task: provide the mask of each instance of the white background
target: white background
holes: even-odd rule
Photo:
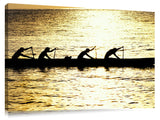
[[[40,120],[44,120],[44,119],[48,120],[52,119],[57,120],[65,120],[63,119],[72,120],[83,120],[87,119],[92,120],[104,120],[102,119],[116,120],[120,119],[125,120],[156,120],[160,119],[160,81],[159,77],[160,71],[159,69],[160,57],[159,53],[160,49],[159,39],[160,37],[160,9],[158,0],[109,0],[56,0],[0,0],[0,17],[1,15],[0,22],[0,52],[0,68],[1,66],[0,73],[0,96],[1,94],[0,101],[0,120],[31,120],[35,119]],[[126,10],[151,11],[155,13],[156,20],[155,24],[156,28],[155,30],[156,34],[155,38],[156,58],[156,84],[155,82],[156,88],[156,104],[154,109],[125,109],[121,110],[119,109],[96,110],[74,111],[70,111],[48,112],[34,112],[27,114],[20,114],[8,115],[6,111],[5,113],[4,107],[5,109],[5,100],[4,95],[5,97],[5,90],[4,92],[5,86],[5,78],[4,80],[5,72],[4,70],[5,66],[4,67],[5,45],[5,5],[8,3],[27,4],[40,5],[61,6],[72,6],[76,7],[95,8],[115,9]]]

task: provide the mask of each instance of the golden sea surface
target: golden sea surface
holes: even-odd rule
[[[5,50],[6,52],[6,58],[11,58],[14,53],[21,47],[25,47],[26,48],[32,46],[37,58],[40,53],[45,47],[58,48],[56,52],[56,58],[63,58],[67,55],[72,56],[72,58],[77,58],[78,54],[87,48],[91,48],[96,45],[96,50],[89,52],[91,56],[99,58],[104,58],[105,53],[111,48],[124,46],[125,50],[124,52],[125,58],[143,58],[154,57],[155,48],[154,47],[154,12],[124,11],[116,10],[94,9],[68,9],[38,10],[6,10],[6,38],[7,46]],[[123,68],[113,67],[106,69],[103,67],[85,67],[82,71],[75,67],[65,68],[67,67],[54,67],[52,68],[47,68],[43,69],[37,68],[30,68],[18,69],[6,68],[6,108],[9,112],[62,110],[102,109],[147,108],[154,108],[155,101],[154,100],[155,73],[154,68],[147,68],[143,69],[137,68],[128,68],[130,67]],[[32,57],[31,49],[23,53]],[[117,54],[122,59],[122,51],[118,51]],[[49,56],[53,58],[54,53],[49,53]]]

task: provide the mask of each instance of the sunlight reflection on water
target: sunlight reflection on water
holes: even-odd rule
[[[110,49],[110,48],[124,46],[125,50],[125,58],[131,58],[154,57],[154,12],[123,11],[103,10],[83,10],[79,9],[59,10],[11,10],[7,12],[8,18],[7,24],[8,30],[6,33],[8,40],[8,47],[6,47],[6,58],[11,58],[15,51],[21,47],[28,47],[32,46],[36,55],[35,54],[36,59],[40,53],[45,47],[58,48],[56,52],[56,58],[63,58],[67,55],[72,56],[72,58],[76,58],[79,53],[87,48],[91,48],[96,45],[96,50],[89,53],[92,57],[104,58],[106,51]],[[56,67],[54,68],[48,68],[42,69],[36,68],[13,70],[15,69],[6,69],[7,74],[6,79],[6,83],[7,85],[6,90],[8,93],[7,105],[8,112],[19,111],[32,111],[55,110],[68,110],[91,109],[104,109],[135,108],[154,108],[154,68],[139,69],[137,68],[122,68],[110,67],[108,70],[102,67],[94,68],[96,67],[91,67],[80,70],[76,67],[67,68],[63,67]],[[123,51],[118,51],[117,55],[122,58]],[[27,55],[32,55],[30,50],[24,52]],[[53,58],[54,54],[50,52],[49,56]]]
[[[80,71],[76,68],[72,68],[67,70],[66,68],[55,68],[49,69],[44,72],[40,72],[38,68],[36,69],[27,69],[19,73],[9,69],[8,73],[9,73],[11,77],[8,77],[8,105],[9,111],[28,111],[51,110],[55,110],[90,109],[101,108],[99,109],[124,108],[150,108],[154,107],[154,69],[150,69],[146,70],[142,69],[124,68],[112,68],[108,71],[102,67],[97,68],[85,68],[84,71]],[[12,76],[16,76],[15,80]]]

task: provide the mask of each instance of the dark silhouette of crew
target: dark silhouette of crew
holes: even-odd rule
[[[108,59],[111,55],[114,55],[117,59],[121,59],[116,55],[116,52],[120,49],[124,47],[119,47],[121,48],[114,48],[109,50],[106,54],[104,58],[104,59]]]
[[[84,57],[85,55],[92,59],[94,59],[94,58],[87,54],[87,53],[91,51],[96,47],[92,48],[91,50],[88,48],[80,53],[78,56],[78,59],[86,59]]]
[[[51,50],[49,49],[51,48],[47,47],[43,50],[45,51],[40,52],[42,53],[40,54],[38,59],[45,59],[46,56],[48,59],[52,59],[48,56],[48,54],[46,53],[51,52],[55,50],[57,49],[55,48]]]
[[[18,49],[12,57],[13,61],[14,60],[18,59],[20,56],[26,57],[32,59],[34,58],[32,57],[30,57],[26,55],[22,54],[22,52],[26,51],[24,50],[32,49],[32,47],[26,48],[20,47],[22,48]]]

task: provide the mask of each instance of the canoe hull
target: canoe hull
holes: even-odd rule
[[[33,59],[21,59],[15,60],[9,59],[5,59],[5,67],[8,68],[12,68],[12,67],[16,68],[20,68],[37,67],[96,67],[100,66],[111,67],[143,67],[141,68],[150,67],[154,67],[154,58],[146,58],[128,59],[119,59],[109,58],[108,60],[100,59],[86,59],[82,60],[74,59],[67,59],[69,60],[63,59],[47,59],[43,60]]]

